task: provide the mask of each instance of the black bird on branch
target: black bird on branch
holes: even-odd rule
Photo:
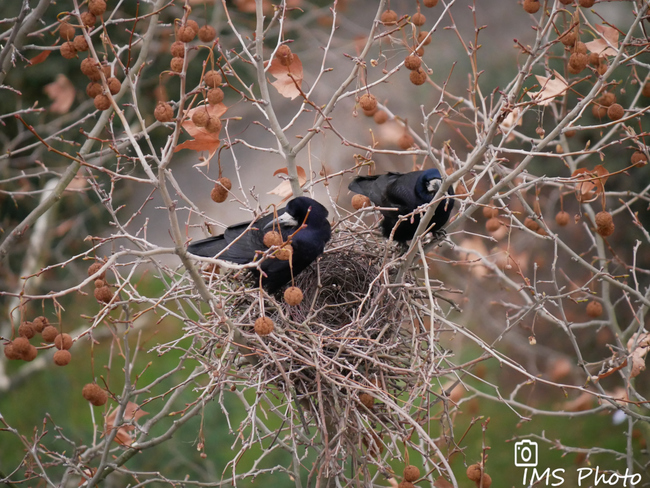
[[[368,176],[358,176],[350,183],[348,188],[353,192],[362,194],[368,197],[375,206],[394,208],[397,210],[380,210],[384,218],[381,224],[383,235],[388,239],[395,228],[393,239],[401,243],[412,239],[420,222],[420,215],[416,214],[400,222],[400,217],[410,214],[417,208],[431,202],[442,183],[440,172],[435,168],[422,171],[416,171],[402,174],[390,172],[382,175]],[[435,233],[440,232],[449,219],[455,202],[453,198],[446,198],[438,204],[433,216],[427,226]],[[451,186],[446,194],[451,197],[455,194]]]
[[[306,268],[323,253],[325,245],[331,237],[331,228],[327,219],[328,210],[318,202],[310,198],[301,196],[289,201],[285,208],[277,210],[277,217],[273,214],[266,215],[253,222],[246,222],[228,227],[223,234],[198,241],[189,245],[188,252],[198,256],[213,257],[238,264],[246,264],[260,260],[272,244],[268,235],[265,245],[265,236],[268,232],[275,231],[281,234],[283,243],[289,242],[292,250],[290,259],[280,259],[276,256],[286,250],[287,246],[264,258],[259,267],[262,272],[262,286],[270,293],[274,293],[290,282],[292,277],[297,275]],[[259,282],[260,272],[256,267],[251,270]]]

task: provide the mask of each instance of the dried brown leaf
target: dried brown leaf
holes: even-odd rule
[[[614,56],[618,54],[617,51],[619,44],[618,42],[619,38],[619,33],[617,29],[606,25],[596,25],[595,27],[602,38],[585,43],[586,46],[589,51],[600,56]],[[610,45],[615,47],[613,49]]]
[[[268,73],[274,76],[277,80],[271,83],[282,96],[293,100],[301,94],[301,90],[303,78],[303,66],[298,56],[294,53],[292,57],[292,62],[288,66],[284,66],[276,55],[272,60]]]
[[[290,182],[288,179],[284,179],[283,181],[272,190],[266,194],[274,194],[279,196],[284,199],[288,198],[292,195],[292,191]],[[301,187],[306,183],[307,179],[305,170],[301,166],[297,166],[297,171],[298,175],[299,183]],[[283,174],[288,175],[288,169],[285,167],[278,170],[274,172],[273,176],[277,176],[279,174]]]
[[[74,101],[76,93],[74,86],[66,76],[62,74],[58,74],[55,81],[44,86],[45,93],[54,101],[50,107],[51,112],[61,114],[69,113],[68,112]]]
[[[543,106],[548,105],[557,97],[565,93],[569,86],[567,82],[556,70],[553,71],[554,77],[547,77],[536,75],[537,80],[542,88],[537,92],[528,91],[527,93],[536,104]]]
[[[191,119],[192,115],[198,110],[207,111],[210,117],[220,118],[229,109],[222,103],[212,105],[201,105],[190,110],[187,114],[187,119],[183,122],[182,126],[193,139],[188,140],[176,146],[173,152],[177,152],[183,149],[188,149],[200,152],[207,151],[209,154],[204,163],[199,164],[198,166],[204,166],[209,165],[209,160],[214,156],[220,145],[219,132],[212,133],[201,127],[197,127]]]
[[[130,446],[133,442],[133,438],[130,433],[136,428],[132,425],[121,425],[117,430],[115,440],[119,445]],[[126,422],[136,421],[143,416],[149,413],[141,410],[139,406],[132,402],[128,402],[123,415],[123,421]],[[108,413],[105,420],[104,435],[107,436],[115,427],[115,421],[119,407],[116,407]]]

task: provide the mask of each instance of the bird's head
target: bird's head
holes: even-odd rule
[[[283,214],[266,226],[270,228],[274,224],[279,224],[285,226],[298,227],[305,222],[308,226],[313,225],[323,225],[324,222],[327,222],[328,212],[326,208],[318,202],[308,197],[301,196],[289,201]]]
[[[441,174],[437,169],[430,169],[423,172],[419,179],[416,190],[419,193],[423,196],[426,195],[429,200],[434,196],[440,187],[442,183]]]

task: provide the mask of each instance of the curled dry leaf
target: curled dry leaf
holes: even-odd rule
[[[281,183],[272,190],[266,193],[269,194],[274,194],[279,196],[283,198],[283,200],[291,197],[292,193],[291,185],[289,179],[284,179]],[[297,171],[298,175],[299,183],[301,187],[306,183],[307,179],[305,170],[301,166],[297,166]],[[274,172],[273,176],[277,176],[279,174],[283,174],[288,175],[288,169],[285,167],[278,170]]]
[[[288,66],[284,66],[278,57],[275,55],[267,72],[277,79],[271,83],[281,95],[287,98],[294,99],[300,95],[303,78],[303,66],[297,54],[293,53],[292,60]]]
[[[187,118],[181,125],[193,139],[188,140],[176,146],[173,152],[177,152],[183,149],[189,149],[199,152],[208,151],[209,155],[204,162],[196,166],[209,166],[209,161],[214,155],[220,146],[219,131],[214,132],[210,132],[203,127],[197,127],[192,120],[192,116],[197,110],[206,111],[210,117],[220,118],[229,109],[222,103],[212,105],[201,105],[190,110],[187,114]]]
[[[602,38],[585,43],[586,46],[589,51],[600,56],[616,56],[618,47],[619,33],[617,29],[606,25],[596,25],[595,27]]]
[[[42,51],[37,55],[30,59],[29,62],[28,66],[33,66],[41,63],[46,60],[52,51],[50,50],[45,50],[43,51]]]
[[[134,440],[130,433],[136,428],[132,425],[122,425],[117,428],[117,432],[114,440],[119,444],[125,446],[130,446]],[[132,402],[128,402],[124,412],[123,419],[124,423],[134,422],[148,413],[140,409],[138,405]],[[104,429],[104,436],[108,436],[111,430],[115,429],[115,421],[119,407],[116,407],[110,411],[106,417]]]
[[[541,90],[537,92],[528,91],[527,93],[536,104],[542,106],[548,105],[557,97],[565,93],[569,86],[567,82],[557,71],[553,70],[554,77],[547,77],[536,75],[536,77],[541,87]]]
[[[645,358],[650,350],[650,334],[645,332],[636,334],[628,341],[627,346],[628,350],[631,354],[631,377],[635,377],[645,370]]]
[[[517,107],[516,107],[508,114],[500,125],[501,131],[505,133],[511,130],[515,125],[520,126],[523,124],[523,120],[521,116],[521,110]],[[515,139],[515,134],[509,134],[505,142],[509,142]]]
[[[598,196],[604,192],[604,185],[610,173],[601,165],[597,165],[594,169],[590,171],[585,168],[580,168],[574,171],[572,177],[576,182],[576,197],[578,201],[584,203],[594,201]]]
[[[76,93],[74,86],[66,76],[62,74],[58,74],[55,81],[44,86],[44,90],[48,97],[53,100],[50,111],[54,113],[63,114],[68,113],[74,101]]]

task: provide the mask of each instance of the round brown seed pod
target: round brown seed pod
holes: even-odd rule
[[[415,488],[415,485],[411,482],[404,480],[398,484],[398,488]]]
[[[485,227],[488,232],[495,232],[499,230],[501,226],[501,221],[497,218],[491,218],[486,221]]]
[[[92,81],[97,81],[101,79],[100,69],[97,63],[91,58],[85,58],[81,63],[80,68],[83,74],[84,74]]]
[[[171,61],[170,62],[170,67],[171,71],[178,73],[182,72],[183,68],[184,60],[184,58],[178,57],[173,57]]]
[[[208,91],[207,95],[208,103],[211,105],[215,105],[222,102],[224,99],[224,93],[222,89],[220,88],[213,88]]]
[[[362,404],[367,408],[371,410],[373,409],[374,405],[374,398],[373,396],[367,393],[363,392],[359,394],[359,399]]]
[[[357,194],[352,197],[352,202],[351,200],[352,205],[355,210],[358,210],[362,208],[371,206],[371,201],[367,196],[359,194]]]
[[[480,464],[476,463],[471,465],[467,468],[466,473],[467,477],[472,481],[480,481],[481,477],[481,472],[482,472]]]
[[[94,99],[94,104],[96,108],[97,109],[101,111],[107,110],[109,109],[111,105],[110,100],[107,95],[101,94],[97,95]]]
[[[570,216],[568,212],[564,211],[561,211],[556,214],[555,219],[557,224],[561,226],[567,226],[570,221]]]
[[[607,107],[605,107],[601,105],[593,105],[592,108],[592,113],[594,117],[601,119],[607,115]]]
[[[287,261],[292,258],[291,257],[293,253],[293,247],[289,244],[285,244],[281,249],[277,250],[274,254],[274,256],[278,259],[282,261]]]
[[[73,341],[70,335],[66,333],[62,333],[57,335],[54,341],[55,346],[59,349],[63,349],[67,350],[71,348],[73,344]]]
[[[411,482],[413,482],[417,480],[420,476],[420,469],[413,465],[407,465],[404,470],[403,474],[404,480]]]
[[[94,281],[94,284],[95,288],[100,288],[106,286],[108,286],[106,281],[105,281],[101,279],[98,279]]]
[[[594,53],[591,53],[587,56],[589,56],[589,64],[593,66],[598,66],[600,62],[600,58],[598,54]]]
[[[431,35],[430,36],[428,32],[419,32],[417,40],[418,44],[423,44],[421,45],[426,46],[428,45],[432,42],[432,38]]]
[[[26,339],[30,339],[36,335],[36,331],[32,323],[33,322],[25,321],[20,325],[18,329],[18,333],[20,337],[25,337]]]
[[[66,59],[70,59],[74,58],[77,54],[77,50],[73,42],[66,42],[64,43],[63,43],[60,49],[60,53],[62,57]]]
[[[78,35],[74,38],[73,43],[74,47],[77,51],[84,52],[88,50],[89,48],[88,44],[84,36],[82,35]]]
[[[105,0],[90,0],[88,7],[88,11],[92,14],[96,16],[102,16],[106,10],[106,4]]]
[[[160,101],[157,105],[154,111],[154,117],[160,122],[166,123],[167,122],[172,122],[174,114],[173,109],[170,104]]]
[[[34,360],[37,356],[38,352],[36,347],[30,344],[26,351],[22,356],[21,358],[25,361],[30,362]]]
[[[106,78],[108,79],[109,78],[112,76],[111,67],[110,65],[106,64],[102,64],[101,66],[101,70]]]
[[[71,41],[75,36],[75,28],[66,21],[61,21],[59,27],[59,34],[61,38],[67,41]]]
[[[380,20],[381,22],[386,25],[394,25],[397,21],[398,17],[396,12],[392,10],[388,9],[381,13]]]
[[[637,167],[641,167],[647,164],[647,158],[646,156],[643,152],[637,151],[632,154],[632,155],[630,160],[632,165],[636,166]]]
[[[438,2],[438,0],[423,0],[423,3],[425,7],[431,8],[436,6]]]
[[[570,138],[575,136],[577,132],[578,131],[571,129],[573,130],[568,130],[565,132],[564,133],[567,138]]]
[[[594,5],[595,1],[596,0],[579,0],[579,2],[580,6],[586,8],[590,8]]]
[[[81,21],[84,26],[91,27],[93,27],[96,23],[96,16],[93,14],[89,12],[84,12],[80,14]]]
[[[109,90],[111,94],[115,95],[120,91],[121,87],[121,83],[118,79],[114,77],[111,77],[107,79],[107,83]]]
[[[407,69],[412,70],[416,70],[420,68],[422,63],[421,58],[415,55],[411,54],[412,55],[407,56],[404,64]]]
[[[59,333],[56,327],[52,326],[53,325],[48,325],[43,329],[42,334],[42,339],[47,343],[53,343],[56,337]]]
[[[419,56],[422,57],[424,55],[425,49],[424,51],[424,46],[423,46],[419,48],[414,52]]]
[[[536,13],[540,8],[540,2],[537,0],[524,0],[524,2],[523,7],[526,12],[532,14]]]
[[[605,107],[609,107],[615,103],[616,101],[616,96],[614,93],[610,92],[603,92],[601,96],[596,100],[597,102]]]
[[[228,191],[219,184],[215,184],[215,185],[211,191],[210,198],[216,203],[223,203],[227,199],[228,195]]]
[[[571,5],[573,2],[573,0],[559,0],[561,4],[566,5]]]
[[[295,286],[293,286],[286,289],[284,293],[284,300],[288,305],[293,306],[297,306],[302,302],[303,298],[303,294],[300,288]]]
[[[642,90],[642,95],[645,97],[650,97],[650,82],[646,82],[643,87]]]
[[[368,117],[372,117],[378,110],[377,106],[376,108],[375,106],[374,109],[368,110],[362,110],[364,115]]]
[[[427,76],[425,72],[422,68],[418,68],[417,70],[412,70],[410,73],[410,79],[411,83],[417,86],[424,84],[426,82]]]
[[[112,292],[108,286],[103,286],[94,290],[94,295],[97,301],[101,303],[108,303],[112,300],[113,296]]]
[[[21,356],[15,349],[12,342],[9,343],[4,346],[4,353],[5,357],[9,360],[20,360]]]
[[[263,238],[263,242],[265,246],[269,248],[273,246],[281,246],[283,242],[281,234],[279,232],[271,230],[265,233]]]
[[[23,356],[28,350],[31,345],[28,339],[24,337],[16,337],[12,342],[13,347],[15,352],[22,358]]]
[[[586,310],[587,315],[592,318],[596,318],[601,316],[603,312],[603,308],[601,302],[591,300],[587,305]]]
[[[197,32],[189,26],[182,26],[178,29],[177,36],[178,40],[184,43],[188,43],[194,40],[196,36]]]
[[[84,386],[82,390],[82,394],[85,399],[95,406],[101,406],[107,403],[108,397],[108,393],[98,385],[95,383],[89,383]]]
[[[607,112],[607,116],[608,116],[610,120],[615,121],[620,119],[625,115],[625,111],[623,107],[619,104],[618,103],[614,103],[608,108]]]
[[[207,123],[210,117],[207,111],[208,110],[195,110],[191,118],[192,122],[198,127],[204,127]]]
[[[59,366],[63,366],[68,365],[71,359],[71,354],[69,351],[65,350],[59,350],[57,351],[56,351],[53,357],[54,363]]]
[[[264,336],[268,335],[273,332],[274,328],[274,323],[270,318],[265,316],[261,316],[255,321],[254,328],[255,332],[260,336]]]
[[[423,13],[417,12],[411,17],[411,21],[414,25],[418,26],[422,26],[426,21],[426,17]]]
[[[206,72],[204,76],[204,81],[207,87],[215,88],[218,87],[222,82],[222,77],[219,71],[211,70]]]
[[[482,209],[483,216],[489,219],[498,217],[499,213],[499,209],[493,206],[489,205],[488,206],[484,206]]]
[[[598,234],[604,237],[607,237],[612,235],[615,229],[612,216],[609,212],[602,211],[597,214],[595,219],[597,228],[596,230]]]
[[[221,185],[227,189],[227,190],[231,190],[232,188],[232,183],[230,179],[226,177],[221,177],[217,179],[217,183]]]
[[[378,110],[373,116],[375,123],[380,124],[381,124],[385,123],[388,119],[388,113],[383,110]]]
[[[287,44],[283,44],[276,50],[276,55],[280,62],[284,66],[290,66],[293,61],[293,54],[291,49]]]
[[[597,68],[598,73],[602,76],[603,75],[606,73],[609,68],[609,66],[606,60],[601,58],[600,63]]]
[[[42,316],[40,316],[35,318],[32,322],[33,326],[38,333],[42,333],[45,327],[49,325],[49,321],[46,317]]]
[[[377,101],[375,96],[371,94],[366,93],[360,97],[359,103],[361,107],[364,111],[371,111],[377,108]]]
[[[569,59],[568,71],[573,74],[578,74],[585,69],[588,63],[588,56],[584,54],[580,53],[572,53]]]
[[[198,34],[199,39],[203,42],[210,42],[214,40],[216,36],[216,31],[212,26],[208,25],[205,25],[199,29]]]
[[[198,34],[199,30],[200,30],[199,27],[198,23],[194,20],[192,19],[187,19],[185,25],[190,28],[196,33]]]
[[[588,54],[588,50],[585,43],[578,41],[577,41],[574,46],[574,52],[587,55]],[[587,57],[587,61],[588,63],[588,59]]]
[[[222,126],[222,124],[219,118],[217,117],[210,117],[206,123],[205,128],[208,132],[212,133],[216,133],[220,131]]]
[[[173,57],[177,57],[184,58],[185,54],[185,45],[183,42],[179,41],[175,41],[171,46],[170,51]]]
[[[524,225],[529,229],[534,232],[538,232],[537,231],[540,227],[537,221],[529,217],[526,217],[524,221]]]
[[[577,34],[576,34],[574,29],[570,29],[572,30],[568,31],[561,36],[560,41],[566,46],[574,46],[577,40]]]
[[[414,145],[414,139],[408,132],[404,131],[402,135],[400,137],[397,142],[398,145],[401,149],[406,150],[410,148]]]

